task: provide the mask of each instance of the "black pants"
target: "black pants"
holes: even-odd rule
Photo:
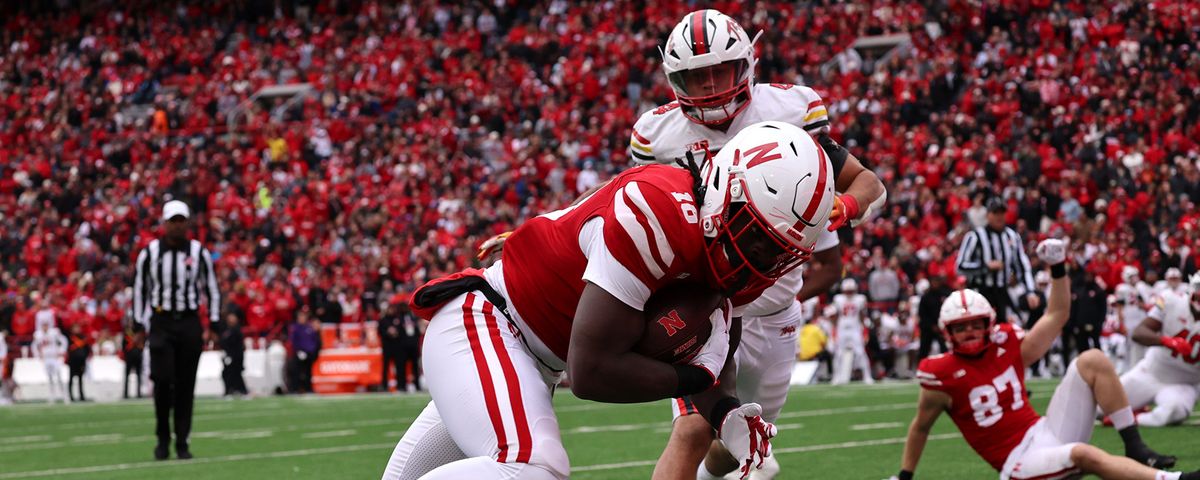
[[[996,313],[996,322],[1001,323],[1008,322],[1008,309],[1012,303],[1007,289],[999,287],[974,287],[980,294],[986,298]]]
[[[940,352],[944,353],[947,352],[947,347],[943,337],[939,329],[935,325],[923,324],[919,324],[920,336],[920,340],[917,361],[928,357],[932,349],[933,343],[937,343],[940,348]]]
[[[389,374],[394,368],[398,389],[403,390],[406,382],[404,370],[403,350],[401,346],[395,345],[387,345],[382,350],[382,354],[383,364],[380,391],[387,391],[388,387]]]
[[[292,371],[293,377],[292,382],[292,391],[295,393],[310,393],[313,391],[312,380],[312,370],[317,358],[317,353],[305,354],[303,359],[298,352],[292,356],[291,362],[293,365]]]
[[[412,382],[417,390],[421,389],[420,378],[420,353],[418,344],[414,341],[412,344],[403,346],[401,352],[400,361],[397,366],[397,377],[399,386],[402,388],[406,385],[407,379],[405,374],[406,368],[410,366],[413,378]]]
[[[135,375],[136,379],[136,387],[135,396],[142,399],[142,379],[143,359],[141,350],[131,350],[125,354],[125,370],[123,388],[123,398],[129,398],[128,388],[129,386],[129,377],[131,373]]]
[[[154,382],[154,399],[156,419],[156,433],[160,446],[169,444],[171,437],[170,422],[172,411],[174,412],[175,437],[177,449],[187,449],[191,427],[197,369],[203,345],[202,328],[196,312],[168,313],[157,312],[152,315],[149,336],[151,378]]]
[[[225,364],[222,373],[223,382],[225,387],[225,395],[246,394],[247,390],[242,373],[244,368],[244,360],[242,356],[225,356]]]
[[[72,401],[85,401],[83,386],[83,377],[86,367],[87,356],[79,356],[69,355],[68,360],[69,371],[70,373],[68,384],[68,393]],[[75,384],[78,383],[78,398],[75,397]]]
[[[1100,349],[1100,343],[1101,325],[1089,324],[1084,324],[1074,328],[1073,335],[1074,342],[1072,355],[1064,355],[1064,363],[1069,365],[1071,360],[1086,351],[1093,348]]]

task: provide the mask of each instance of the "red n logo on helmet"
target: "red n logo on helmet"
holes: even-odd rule
[[[751,157],[745,168],[749,169],[766,162],[783,158],[783,154],[770,154],[778,145],[777,141],[764,144],[746,150],[746,155]]]

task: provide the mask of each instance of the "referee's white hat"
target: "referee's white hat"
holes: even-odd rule
[[[178,200],[173,200],[166,203],[163,208],[163,213],[162,220],[167,221],[177,216],[181,216],[185,218],[190,218],[190,210],[186,203]]]

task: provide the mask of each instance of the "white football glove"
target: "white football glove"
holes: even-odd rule
[[[689,362],[689,364],[703,368],[708,371],[713,378],[713,385],[716,385],[727,357],[729,349],[729,331],[731,323],[732,304],[727,298],[723,304],[710,315],[711,333],[706,342],[697,353]]]
[[[1036,254],[1041,260],[1049,265],[1056,265],[1064,262],[1066,258],[1068,244],[1065,240],[1050,238],[1039,243],[1036,248]]]
[[[758,403],[746,403],[731,411],[727,414],[722,422],[718,432],[719,439],[738,462],[742,480],[750,475],[751,471],[762,467],[764,459],[770,456],[772,449],[770,439],[776,436],[777,430],[774,424],[767,422],[761,418],[762,408]]]

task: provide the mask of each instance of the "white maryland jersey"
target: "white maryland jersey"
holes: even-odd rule
[[[67,340],[63,335],[58,328],[52,327],[44,331],[40,330],[35,332],[33,341],[34,351],[37,356],[46,360],[60,359],[65,354],[67,347]]]
[[[1154,292],[1154,287],[1142,280],[1138,280],[1135,284],[1131,285],[1137,293],[1140,301],[1144,304],[1149,304],[1153,301],[1155,293]]]
[[[634,126],[631,137],[630,150],[632,160],[637,164],[649,164],[653,163],[674,164],[677,159],[684,159],[687,152],[692,152],[698,164],[705,158],[705,150],[712,156],[746,126],[765,121],[780,121],[796,125],[815,135],[830,128],[827,111],[819,95],[810,87],[787,84],[756,84],[751,87],[752,96],[749,105],[733,120],[725,131],[709,128],[691,121],[678,110],[679,103],[672,102],[642,114]],[[835,178],[842,166],[835,165]]]
[[[855,333],[860,335],[863,327],[862,319],[865,314],[867,305],[867,300],[866,295],[855,293],[853,294],[838,294],[833,297],[832,302],[838,311],[838,316],[837,323],[839,335]]]
[[[1124,329],[1127,335],[1131,335],[1133,331],[1147,316],[1147,310],[1139,303],[1137,304],[1129,305],[1125,305],[1122,310],[1122,313]]]
[[[1161,295],[1156,299],[1147,316],[1162,323],[1161,336],[1186,338],[1192,347],[1189,355],[1182,356],[1162,346],[1156,346],[1149,349],[1145,360],[1151,361],[1156,375],[1165,381],[1194,384],[1200,384],[1200,327],[1193,315],[1187,297],[1167,292]]]
[[[790,306],[796,297],[804,283],[803,274],[806,268],[795,268],[780,278],[760,296],[745,308],[743,315],[757,317],[769,315],[780,311]],[[819,252],[837,247],[840,243],[836,232],[830,232],[826,229],[822,229],[813,250]]]
[[[1182,296],[1186,296],[1188,293],[1187,288],[1187,284],[1183,282],[1178,283],[1175,287],[1171,287],[1169,283],[1165,280],[1158,280],[1151,288],[1152,296],[1151,301],[1154,301],[1154,298],[1165,293],[1173,293]]]

